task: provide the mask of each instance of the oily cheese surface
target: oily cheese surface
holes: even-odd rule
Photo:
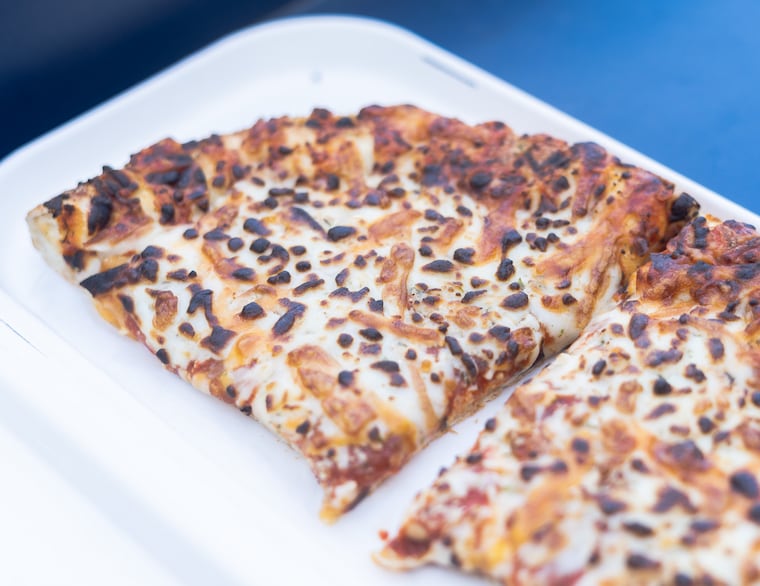
[[[752,227],[732,220],[724,223],[699,217],[635,275],[628,297],[615,308],[594,318],[580,339],[533,380],[521,386],[497,417],[488,421],[475,446],[418,497],[398,534],[379,558],[394,568],[433,562],[482,573],[507,584],[756,584],[760,579],[760,490],[757,483],[760,472],[760,237]]]
[[[27,216],[34,243],[52,267],[88,291],[99,313],[122,332],[142,342],[169,370],[263,423],[305,456],[325,492],[324,517],[331,519],[349,509],[421,447],[544,356],[551,356],[575,339],[597,309],[606,306],[631,274],[697,210],[694,201],[651,173],[622,163],[591,142],[571,145],[545,135],[518,136],[499,121],[472,126],[409,106],[365,108],[355,116],[338,116],[318,108],[309,117],[263,120],[241,132],[180,144],[168,138],[136,154],[123,169],[104,168],[103,174],[38,206]]]

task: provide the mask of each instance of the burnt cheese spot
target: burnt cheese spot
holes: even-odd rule
[[[684,192],[682,192],[672,204],[669,217],[669,222],[683,220],[689,217],[693,211],[697,209],[697,203],[692,196]]]
[[[522,291],[508,296],[501,302],[500,306],[507,309],[518,309],[526,307],[529,303],[529,299],[527,294]]]
[[[336,174],[330,173],[325,176],[326,182],[326,190],[329,191],[337,190],[340,185],[340,178]]]
[[[351,236],[356,233],[356,229],[352,227],[348,226],[334,226],[327,231],[327,237],[329,240],[334,242],[342,240]]]
[[[592,374],[595,376],[600,376],[605,369],[607,364],[604,359],[600,359],[593,364],[592,370]]]
[[[442,273],[449,272],[453,270],[454,266],[452,262],[447,260],[436,260],[422,266],[423,271],[437,272]]]
[[[283,335],[290,331],[294,325],[297,318],[301,317],[305,313],[306,306],[299,303],[290,303],[288,310],[277,320],[273,326],[272,331],[275,336]]]
[[[271,276],[267,279],[267,283],[271,285],[286,284],[290,283],[291,279],[291,274],[285,270]]]
[[[242,267],[237,269],[232,272],[231,276],[237,280],[246,281],[252,281],[255,276],[255,271],[251,268],[246,267]]]
[[[529,464],[523,464],[520,469],[520,476],[524,482],[530,482],[534,477],[542,471],[541,467],[535,465]]]
[[[506,281],[514,275],[515,271],[514,264],[512,260],[507,258],[503,258],[500,262],[497,268],[496,274],[496,278],[501,281]]]
[[[185,335],[190,337],[194,337],[195,333],[194,327],[189,322],[183,322],[178,328],[181,333]]]
[[[231,338],[236,335],[234,331],[228,330],[218,325],[212,326],[212,331],[210,335],[202,340],[201,341],[201,345],[216,353],[217,353],[223,349]]]
[[[339,287],[343,286],[349,275],[349,269],[346,267],[341,270],[335,277],[335,282]]]
[[[375,369],[381,370],[388,373],[399,372],[400,368],[397,362],[389,360],[382,360],[372,364],[371,367]]]
[[[123,264],[102,272],[94,274],[80,282],[81,286],[88,290],[93,297],[107,292],[137,280],[136,276],[130,271],[127,264]]]
[[[377,313],[383,313],[384,309],[384,303],[382,299],[375,299],[371,298],[368,302],[368,307],[370,311]]]
[[[307,419],[301,423],[295,428],[296,433],[300,435],[306,435],[308,432],[310,428],[310,423]]]
[[[572,440],[571,445],[572,450],[578,453],[585,454],[589,452],[590,448],[589,442],[582,438],[577,437]]]
[[[152,258],[162,258],[164,253],[163,249],[157,246],[149,245],[139,254],[143,259]]]
[[[627,506],[624,502],[617,500],[605,495],[599,495],[596,499],[598,505],[601,511],[606,515],[613,515],[625,510]]]
[[[295,192],[293,188],[285,187],[273,187],[268,190],[268,194],[273,197],[288,196],[292,196]]]
[[[240,315],[243,319],[255,319],[263,315],[264,311],[262,307],[257,303],[252,301],[243,306]]]
[[[85,250],[77,250],[72,254],[64,254],[63,257],[66,263],[72,268],[76,270],[81,270],[84,268],[85,254]]]
[[[380,331],[375,328],[370,327],[359,330],[359,334],[365,338],[371,341],[380,341],[383,337]]]
[[[706,533],[717,529],[720,525],[717,521],[710,519],[697,519],[692,521],[690,525],[690,529],[697,533]]]
[[[188,278],[187,269],[178,269],[175,271],[170,271],[166,273],[166,277],[175,281],[187,281]]]
[[[429,221],[437,222],[441,222],[445,221],[445,217],[435,210],[431,209],[427,209],[424,214],[425,219]]]
[[[626,564],[629,569],[636,570],[654,570],[660,568],[661,564],[660,562],[652,559],[642,554],[635,553],[629,555],[626,560]]]
[[[134,302],[132,298],[127,295],[120,294],[118,297],[120,302],[121,302],[122,306],[127,313],[134,313]]]
[[[458,340],[451,336],[445,336],[445,341],[452,355],[456,355],[455,356],[463,354],[463,350]]]
[[[634,313],[629,323],[628,333],[630,338],[635,340],[643,334],[649,322],[649,318],[647,315],[639,313]]]
[[[688,512],[692,512],[695,510],[687,495],[683,492],[677,489],[671,487],[667,487],[658,493],[658,499],[653,507],[653,511],[659,513],[664,513],[670,510],[674,507],[679,506]]]
[[[700,416],[698,420],[698,426],[701,432],[705,434],[709,433],[714,430],[716,426],[714,422],[709,418],[705,416]]]
[[[295,287],[293,291],[295,295],[302,295],[307,291],[318,287],[324,284],[324,279],[316,279],[316,278],[307,281]]]
[[[693,363],[686,366],[685,375],[688,378],[692,379],[696,382],[699,383],[703,382],[706,378],[703,372]]]
[[[402,387],[406,386],[406,381],[403,376],[398,373],[390,373],[390,385],[396,387]]]
[[[675,575],[674,580],[674,586],[694,586],[694,580],[688,575],[680,572]]]
[[[470,178],[470,184],[474,189],[479,190],[489,185],[492,181],[493,177],[492,173],[484,171],[480,171],[473,174]]]
[[[562,297],[562,301],[563,305],[569,306],[577,302],[577,299],[572,295],[568,293],[564,293]]]
[[[454,260],[463,264],[473,264],[473,257],[475,253],[475,249],[467,247],[469,248],[459,248],[454,251],[453,256]]]
[[[623,528],[630,533],[638,537],[648,537],[654,534],[654,530],[650,527],[646,525],[639,522],[632,521],[630,522],[623,522]]]
[[[655,350],[647,356],[646,362],[647,366],[654,367],[658,366],[664,363],[677,363],[683,356],[682,352],[673,348],[666,351],[660,350]]]
[[[445,175],[442,166],[438,164],[428,164],[423,167],[421,182],[423,185],[428,187],[445,183]]]
[[[668,403],[662,403],[652,410],[646,417],[646,419],[653,420],[676,411],[676,407],[672,404]]]
[[[228,239],[230,237],[220,228],[214,228],[208,232],[203,235],[203,239],[210,241],[219,241]]]
[[[64,193],[54,197],[48,201],[43,204],[45,208],[49,210],[52,214],[53,218],[57,218],[61,214],[63,207],[63,202],[68,199],[69,199],[69,195]]]
[[[161,204],[159,223],[162,224],[167,224],[171,223],[174,219],[175,215],[175,208],[172,204],[168,203]]]
[[[243,227],[244,230],[250,233],[257,234],[261,236],[267,236],[271,234],[271,232],[259,219],[255,218],[249,218],[245,220]]]
[[[206,312],[210,313],[212,309],[212,300],[213,292],[209,289],[201,289],[194,292],[189,302],[187,312],[192,315],[199,307],[203,307]]]
[[[472,465],[477,464],[481,462],[483,458],[483,454],[482,454],[478,452],[473,452],[468,455],[465,459],[466,463]]]
[[[488,291],[485,289],[481,289],[477,290],[469,291],[461,298],[461,303],[467,304],[471,302],[476,298],[486,293]]]
[[[167,352],[164,348],[160,348],[156,353],[156,357],[165,365],[169,364],[170,360]]]
[[[241,238],[237,237],[233,237],[228,241],[227,245],[231,252],[235,252],[239,250],[244,246],[244,242]]]
[[[353,341],[353,337],[349,334],[345,333],[341,333],[338,337],[338,343],[342,348],[346,348],[350,346]]]
[[[502,253],[506,254],[510,248],[520,243],[523,239],[519,232],[514,229],[509,229],[504,233],[502,237],[501,242]]]
[[[493,336],[495,338],[500,341],[505,342],[509,340],[511,333],[511,328],[504,326],[498,325],[491,327],[488,331],[489,335]]]
[[[194,228],[187,228],[183,233],[183,238],[190,240],[193,239],[197,238],[199,235],[198,230]]]
[[[748,516],[749,520],[759,525],[760,525],[760,503],[752,505],[748,512]]]
[[[142,262],[139,266],[139,271],[141,276],[154,283],[157,279],[159,266],[157,261],[153,258],[149,258]]]
[[[353,385],[354,381],[354,376],[353,372],[349,371],[341,371],[338,375],[338,381],[341,386],[345,387],[349,387]]]
[[[263,237],[261,237],[254,240],[250,246],[250,250],[254,252],[259,254],[263,253],[268,249],[270,245],[270,241]]]
[[[271,257],[278,259],[284,263],[288,262],[290,258],[288,251],[282,246],[277,244],[273,244],[270,253]]]
[[[469,376],[473,378],[477,376],[480,369],[476,360],[469,354],[463,353],[461,356],[461,360],[463,365]]]
[[[738,471],[730,476],[730,485],[732,490],[736,493],[751,499],[756,499],[760,493],[757,481],[755,477],[751,472],[745,471]]]
[[[96,195],[91,201],[91,205],[87,220],[88,234],[92,235],[97,231],[102,229],[109,223],[112,213],[113,205],[109,197],[102,195]]]
[[[714,361],[720,360],[724,355],[724,346],[720,339],[716,338],[710,338],[708,341],[708,348],[710,353]]]
[[[672,387],[662,376],[658,376],[653,385],[653,390],[654,394],[659,395],[666,395],[672,393]]]

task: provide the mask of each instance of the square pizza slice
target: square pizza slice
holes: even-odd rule
[[[409,106],[365,108],[355,116],[337,116],[318,108],[309,117],[264,119],[245,131],[182,144],[168,138],[134,155],[123,169],[104,168],[102,174],[38,206],[27,215],[33,241],[50,265],[89,293],[98,312],[120,331],[142,342],[166,367],[194,385],[258,420],[306,457],[325,493],[323,516],[331,520],[352,507],[376,485],[400,468],[415,452],[543,357],[553,355],[575,339],[597,309],[606,306],[632,273],[696,212],[695,200],[649,172],[620,162],[594,143],[570,144],[545,135],[518,136],[498,121],[472,126]]]

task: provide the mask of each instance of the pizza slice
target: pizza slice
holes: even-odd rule
[[[167,139],[135,155],[123,169],[105,168],[99,176],[38,206],[27,216],[33,241],[51,266],[88,291],[99,313],[119,330],[143,343],[166,367],[199,388],[260,421],[306,457],[325,493],[323,516],[330,520],[345,512],[425,445],[544,356],[555,354],[575,338],[597,308],[605,306],[631,273],[696,213],[695,200],[649,172],[621,163],[593,143],[570,145],[545,135],[518,136],[498,121],[472,126],[409,106],[364,108],[357,116],[337,116],[320,109],[305,118],[280,118],[258,122],[249,130],[182,144]]]
[[[506,584],[755,584],[760,578],[760,235],[749,225],[698,218],[636,274],[630,288],[632,295],[612,310],[596,317],[580,339],[533,379],[519,387],[497,417],[488,420],[473,449],[438,477],[432,487],[418,496],[397,536],[388,542],[378,559],[387,566],[402,569],[433,562],[483,574]]]

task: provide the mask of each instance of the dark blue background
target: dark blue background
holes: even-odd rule
[[[267,18],[297,14],[348,13],[382,18],[407,28],[745,206],[759,213],[760,115],[760,2],[749,0],[647,0],[616,2],[598,0],[558,1],[420,1],[318,0],[303,2],[220,0],[130,0],[114,4],[97,0],[0,2],[0,156],[222,35]]]

